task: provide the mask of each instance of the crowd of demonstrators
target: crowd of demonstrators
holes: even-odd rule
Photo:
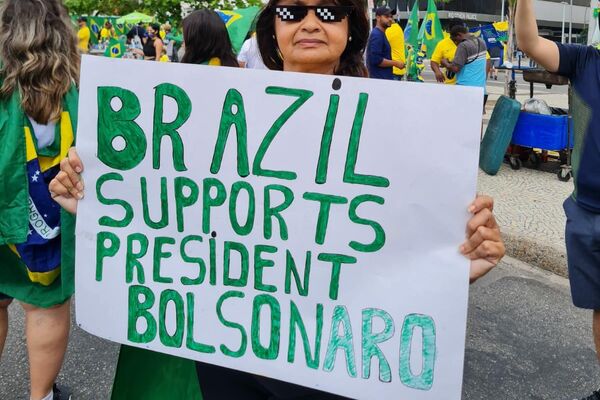
[[[75,35],[66,9],[61,0],[5,0],[0,6],[0,134],[3,143],[0,155],[0,178],[2,189],[0,193],[0,356],[4,345],[9,325],[7,307],[14,299],[20,303],[25,312],[25,333],[29,366],[30,400],[57,400],[69,398],[65,392],[60,392],[55,384],[66,351],[70,325],[70,298],[73,292],[74,250],[72,216],[61,213],[61,208],[51,199],[48,186],[59,170],[67,149],[74,143],[74,134],[77,122],[77,84],[79,76],[79,55],[77,44],[85,51],[85,43],[89,38],[89,33]],[[37,210],[35,225],[30,222],[29,204]],[[80,30],[86,30],[85,19],[80,19]]]
[[[563,203],[567,219],[565,235],[568,259],[569,277],[573,302],[576,307],[593,310],[593,336],[597,354],[600,361],[600,172],[600,51],[590,46],[555,43],[539,36],[532,0],[518,0],[515,22],[518,46],[536,62],[547,70],[568,77],[571,81],[573,104],[574,131],[573,172],[575,183],[575,192]],[[600,389],[585,399],[589,400],[600,400]]]
[[[392,14],[392,10],[388,7],[383,6],[377,8],[375,13],[376,17],[376,25],[371,32],[369,37],[366,57],[368,70],[370,78],[394,80],[394,75],[393,68],[400,70],[404,69],[405,63],[400,60],[393,59],[392,54],[392,49],[386,35],[386,30],[390,28],[394,22]]]

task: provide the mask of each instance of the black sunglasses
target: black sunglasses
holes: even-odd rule
[[[339,6],[335,5],[327,6],[319,6],[284,5],[275,7],[275,14],[279,17],[281,21],[290,22],[299,22],[305,18],[308,13],[308,10],[312,9],[320,21],[325,22],[339,22],[352,13],[353,7],[351,6]]]

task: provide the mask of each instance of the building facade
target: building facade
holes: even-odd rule
[[[572,22],[573,41],[586,42],[588,38],[588,31],[595,28],[595,21],[593,17],[593,8],[597,6],[598,0],[572,0],[572,7],[571,0],[534,0],[535,8],[541,35],[557,40],[561,40],[561,30],[564,17],[565,25],[565,35],[568,35],[569,23]],[[452,18],[462,18],[471,26],[500,21],[502,12],[502,0],[451,0],[446,3],[438,4],[439,16],[442,21]],[[388,5],[392,8],[396,8],[401,19],[408,18],[407,9],[413,6],[415,0],[389,0]],[[419,0],[419,8],[423,16],[427,6],[427,0]],[[505,7],[508,7],[508,0]]]

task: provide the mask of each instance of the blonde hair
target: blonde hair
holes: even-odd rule
[[[0,89],[0,97],[7,98],[16,90],[20,91],[22,109],[37,122],[43,124],[59,119],[62,111],[62,99],[73,83],[78,84],[79,77],[80,56],[77,47],[77,40],[66,9],[61,0],[5,0],[0,6],[0,76],[4,81]]]

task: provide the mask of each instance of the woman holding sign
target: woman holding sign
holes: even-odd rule
[[[286,71],[362,77],[368,75],[362,59],[368,36],[369,28],[363,3],[359,0],[342,0],[323,3],[318,0],[271,0],[260,14],[257,24],[257,39],[265,65],[271,69]],[[337,396],[279,381],[198,362],[197,367],[200,385],[205,399],[285,399],[289,398],[318,399],[341,398]],[[497,225],[492,212],[493,200],[488,197],[479,197],[469,207],[472,216],[467,226],[468,239],[460,247],[460,251],[471,260],[471,282],[488,273],[504,255],[504,248]],[[76,202],[83,194],[79,173],[83,167],[74,151],[63,169],[51,185],[56,200],[72,211],[76,210]]]
[[[0,135],[3,147],[0,153],[0,293],[0,354],[3,348],[8,328],[7,306],[16,298],[25,310],[26,335],[30,370],[30,399],[35,400],[58,400],[61,396],[54,383],[62,364],[67,345],[70,323],[70,298],[73,292],[73,217],[63,212],[51,197],[47,186],[60,169],[59,164],[73,144],[76,124],[78,95],[76,87],[79,77],[79,55],[76,44],[76,38],[66,9],[61,0],[5,0],[0,9]]]

